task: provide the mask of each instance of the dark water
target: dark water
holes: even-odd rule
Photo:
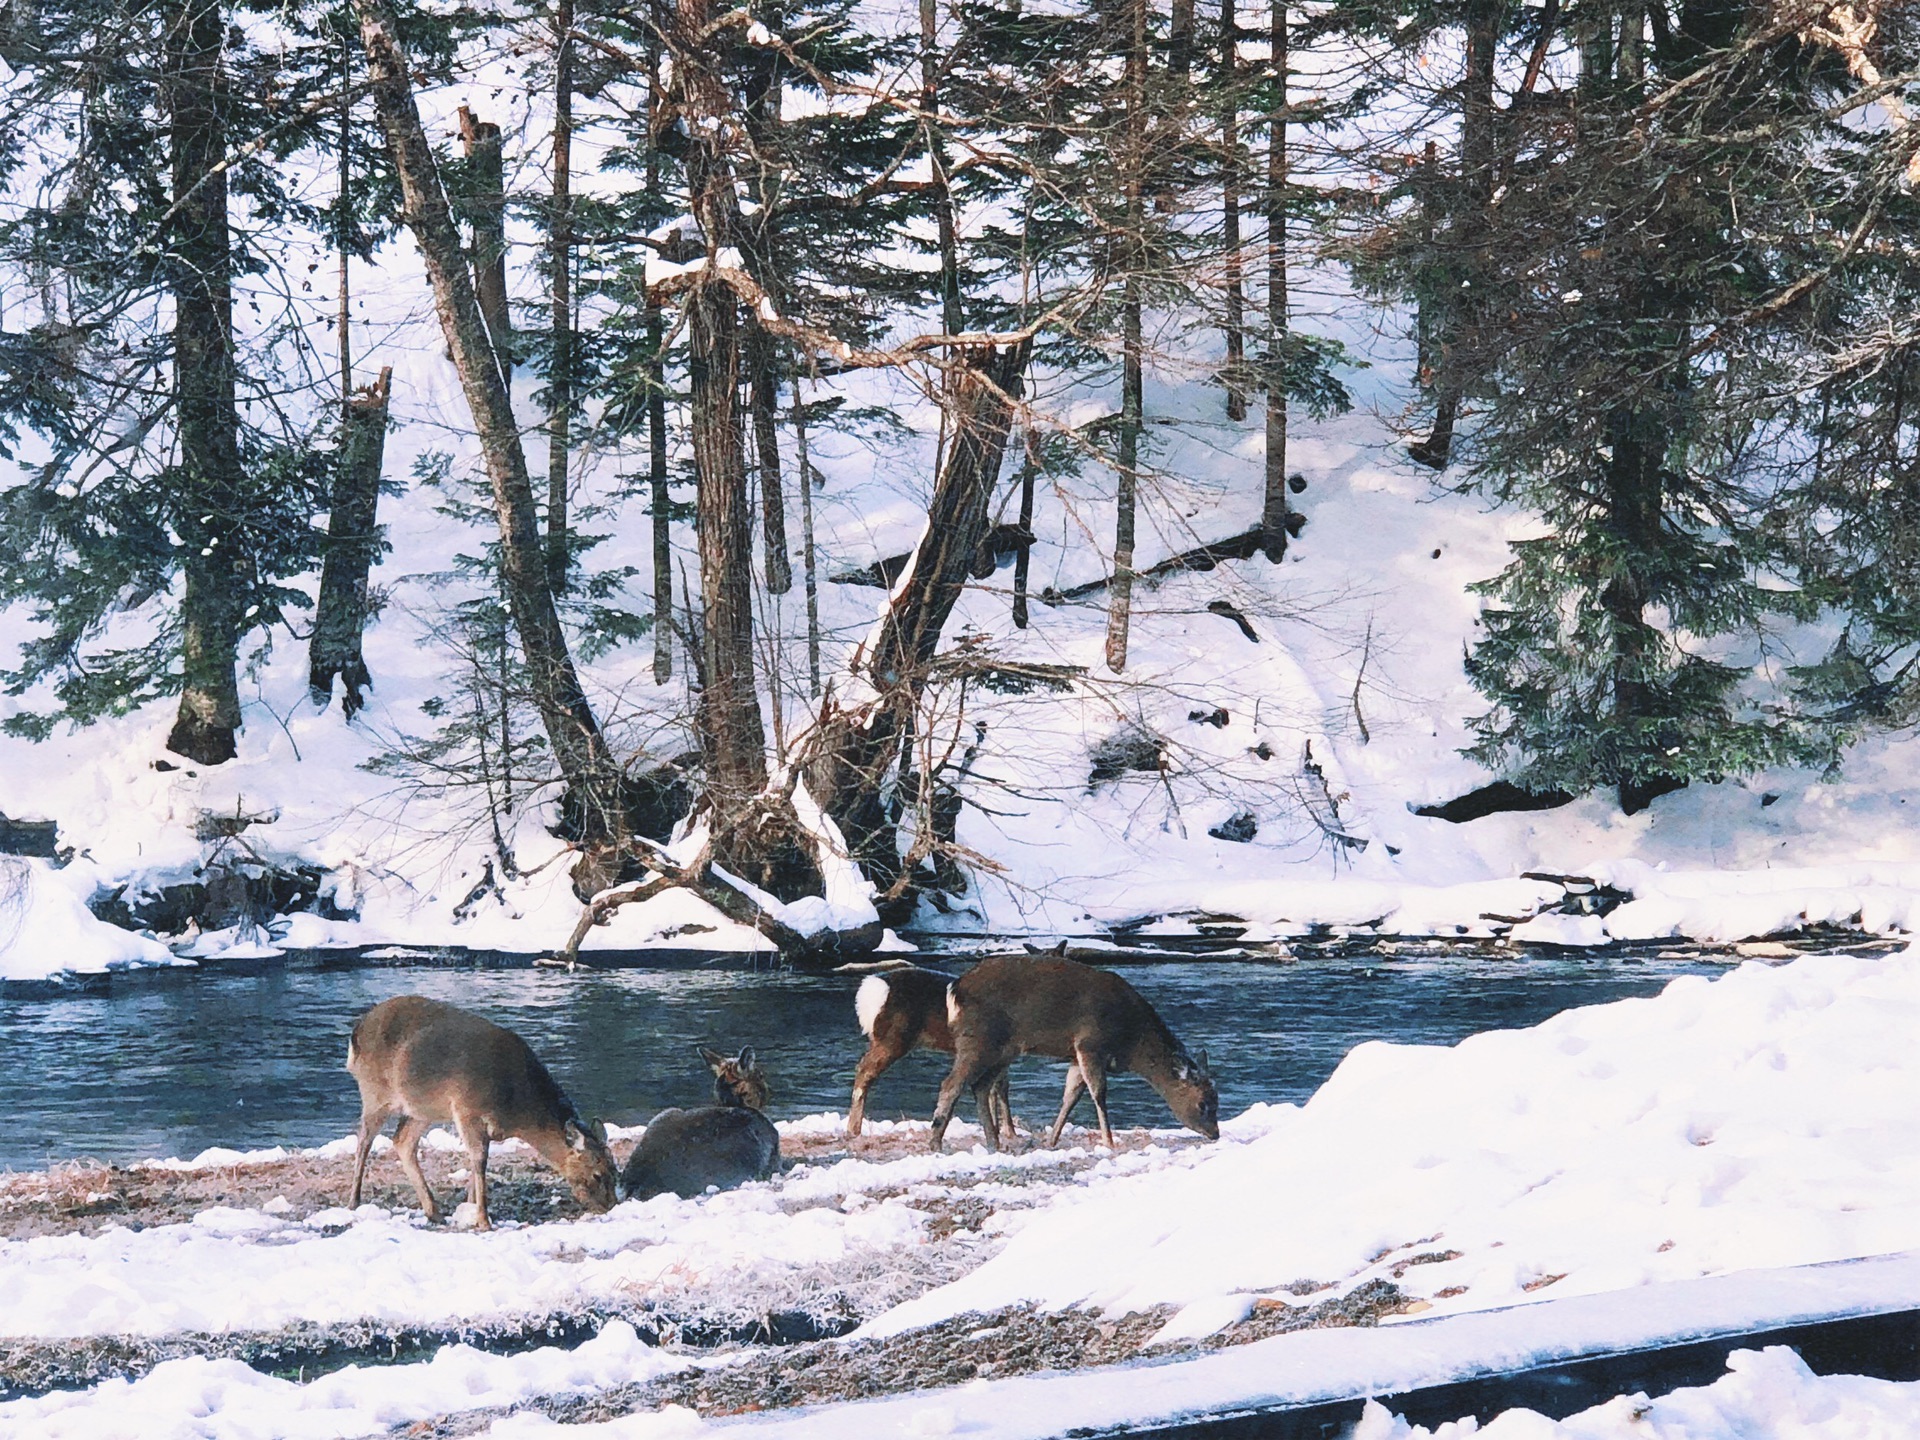
[[[109,1160],[192,1154],[208,1146],[316,1145],[347,1133],[358,1118],[357,1089],[342,1067],[350,1022],[371,1004],[400,993],[421,993],[473,1008],[526,1036],[587,1115],[636,1124],[666,1105],[703,1102],[709,1086],[693,1045],[755,1046],[775,1088],[772,1113],[783,1117],[846,1107],[852,1070],[865,1045],[851,1009],[856,979],[741,971],[329,970],[290,968],[261,975],[157,981],[98,997],[0,1003],[0,1168],[28,1169],[80,1155]],[[1128,967],[1125,972],[1192,1049],[1208,1049],[1227,1114],[1255,1101],[1304,1101],[1352,1046],[1369,1039],[1448,1044],[1480,1030],[1532,1025],[1565,1008],[1656,992],[1675,975],[1723,968],[1684,960],[1314,961],[1287,966],[1194,963]],[[876,1085],[869,1110],[875,1118],[928,1114],[948,1057],[918,1051]],[[1027,1119],[1048,1120],[1058,1099],[1062,1067],[1031,1060],[1014,1073],[1015,1108]],[[1134,1077],[1115,1077],[1111,1107],[1117,1124],[1170,1123],[1160,1100]]]

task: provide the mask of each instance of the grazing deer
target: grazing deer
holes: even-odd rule
[[[971,1088],[977,1097],[988,1148],[997,1148],[990,1116],[991,1096],[1014,1060],[1029,1053],[1072,1062],[1059,1114],[1047,1138],[1048,1146],[1055,1144],[1083,1087],[1091,1095],[1105,1144],[1115,1146],[1105,1104],[1107,1075],[1125,1071],[1139,1074],[1161,1094],[1181,1123],[1210,1139],[1218,1139],[1218,1097],[1203,1055],[1191,1057],[1147,1001],[1118,975],[1069,960],[1053,958],[1001,957],[985,960],[950,986],[947,1016],[955,1050],[954,1064],[942,1086],[932,1124],[933,1149],[939,1151],[961,1091]]]
[[[362,1106],[351,1205],[360,1205],[364,1175],[373,1142],[390,1115],[403,1116],[393,1141],[401,1165],[418,1192],[429,1223],[439,1223],[443,1215],[419,1165],[418,1146],[430,1124],[451,1121],[466,1145],[471,1174],[468,1198],[477,1210],[476,1229],[489,1230],[486,1165],[490,1141],[513,1137],[524,1140],[565,1179],[583,1206],[601,1212],[616,1204],[615,1163],[601,1132],[589,1126],[540,1060],[519,1036],[470,1012],[420,996],[402,996],[377,1004],[358,1020],[349,1039],[346,1067],[359,1085]]]
[[[870,1043],[856,1069],[846,1129],[848,1138],[861,1135],[868,1091],[882,1074],[919,1046],[952,1055],[954,1046],[948,1019],[948,991],[954,976],[907,965],[882,973],[868,975],[859,986],[855,999],[856,1016]],[[1015,1121],[1011,1112],[1006,1079],[1003,1075],[992,1097],[998,1125],[1007,1141],[1016,1138]]]
[[[761,1112],[770,1097],[769,1088],[750,1047],[729,1058],[703,1045],[696,1050],[715,1075],[715,1103],[709,1106],[661,1111],[650,1122],[621,1174],[625,1197],[643,1200],[668,1192],[689,1200],[703,1194],[711,1187],[729,1189],[752,1180],[766,1180],[779,1166],[781,1136]]]

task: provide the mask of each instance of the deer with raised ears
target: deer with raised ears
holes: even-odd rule
[[[661,1111],[650,1121],[622,1173],[622,1190],[628,1199],[645,1200],[667,1192],[690,1200],[712,1188],[729,1189],[751,1181],[766,1180],[779,1168],[781,1136],[761,1112],[771,1093],[750,1047],[730,1057],[702,1045],[696,1049],[715,1077],[715,1103],[709,1106]]]
[[[882,1074],[918,1047],[952,1055],[954,1047],[947,1011],[948,992],[954,976],[903,964],[863,978],[855,997],[856,1016],[870,1044],[856,1067],[846,1129],[847,1137],[858,1137],[863,1129],[868,1091]],[[998,1127],[1009,1142],[1017,1135],[1004,1075],[992,1098]]]
[[[360,1205],[365,1171],[375,1138],[392,1115],[403,1117],[394,1137],[396,1155],[419,1195],[428,1221],[437,1224],[444,1216],[418,1162],[418,1147],[430,1124],[452,1122],[465,1145],[471,1174],[468,1197],[476,1211],[476,1229],[489,1230],[486,1166],[490,1142],[511,1137],[523,1140],[565,1179],[578,1200],[591,1211],[604,1211],[616,1204],[616,1164],[599,1128],[588,1124],[547,1069],[518,1035],[465,1010],[420,996],[403,996],[377,1004],[357,1021],[349,1040],[346,1067],[359,1085],[362,1105],[351,1204]]]
[[[955,1048],[955,1062],[942,1086],[932,1124],[933,1149],[939,1151],[961,1093],[971,1088],[980,1104],[982,1126],[989,1149],[997,1149],[989,1099],[1015,1060],[1030,1053],[1070,1062],[1062,1106],[1046,1141],[1055,1144],[1083,1088],[1092,1098],[1105,1144],[1115,1147],[1106,1107],[1107,1077],[1114,1072],[1140,1074],[1162,1097],[1180,1122],[1209,1139],[1218,1139],[1218,1097],[1203,1053],[1191,1056],[1147,1001],[1118,975],[1066,959],[999,957],[985,960],[950,986],[947,1016]]]

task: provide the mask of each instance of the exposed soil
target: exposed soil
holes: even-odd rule
[[[256,1209],[274,1204],[274,1212],[293,1222],[348,1203],[352,1177],[352,1157],[325,1159],[299,1155],[285,1160],[181,1171],[74,1160],[43,1171],[0,1173],[0,1240],[51,1235],[91,1235],[116,1225],[134,1229],[187,1221],[214,1205]],[[496,1147],[488,1161],[490,1218],[527,1223],[576,1218],[584,1212],[563,1182],[529,1153]],[[882,1163],[926,1150],[927,1132],[918,1129],[849,1139],[835,1135],[785,1137],[782,1148],[786,1162],[818,1164],[849,1157]],[[375,1155],[369,1165],[363,1200],[395,1210],[417,1210],[418,1198],[390,1152]],[[465,1196],[465,1154],[421,1150],[423,1169],[444,1204]],[[994,1178],[1015,1183],[1040,1177],[1056,1181],[1096,1163],[1101,1156],[1066,1156],[1034,1177],[1025,1172],[1003,1172]],[[1116,1132],[1119,1151],[1143,1149],[1156,1139],[1146,1129]],[[615,1142],[615,1158],[623,1164],[631,1144]],[[1163,1146],[1201,1142],[1160,1136]],[[978,1228],[971,1220],[947,1228]]]
[[[1026,1307],[969,1315],[884,1340],[836,1340],[752,1353],[733,1364],[682,1371],[642,1385],[621,1387],[585,1397],[549,1398],[514,1407],[462,1413],[411,1427],[404,1433],[419,1440],[459,1440],[516,1411],[535,1411],[563,1423],[587,1423],[680,1404],[707,1418],[868,1398],[1046,1371],[1075,1370],[1134,1361],[1179,1358],[1303,1329],[1375,1325],[1383,1317],[1408,1311],[1409,1301],[1391,1281],[1373,1280],[1338,1298],[1315,1305],[1259,1306],[1250,1318],[1201,1341],[1154,1345],[1149,1341],[1176,1311],[1170,1305],[1110,1318],[1086,1311],[1045,1312]]]
[[[158,1337],[96,1336],[73,1339],[0,1338],[0,1393],[29,1394],[143,1374],[166,1360],[194,1355],[236,1358],[270,1373],[308,1377],[346,1365],[423,1359],[440,1345],[458,1341],[505,1353],[550,1343],[577,1344],[611,1318],[624,1318],[659,1343],[697,1353],[739,1344],[790,1347],[849,1332],[866,1317],[973,1269],[991,1248],[981,1232],[994,1214],[1040,1202],[1053,1188],[1101,1162],[1105,1151],[1060,1154],[1054,1163],[954,1175],[926,1187],[866,1191],[871,1202],[895,1198],[927,1213],[928,1246],[876,1257],[867,1265],[782,1273],[764,1287],[735,1283],[721,1296],[692,1291],[658,1295],[632,1306],[536,1316],[496,1316],[482,1324],[424,1328],[368,1324]],[[213,1206],[264,1208],[294,1223],[347,1203],[352,1158],[298,1157],[185,1171],[74,1161],[36,1172],[0,1175],[0,1239],[93,1234],[115,1225],[135,1228],[185,1222]],[[562,1181],[527,1153],[496,1150],[489,1162],[489,1206],[495,1223],[566,1220],[583,1212]],[[827,1163],[849,1156],[881,1162],[924,1152],[926,1132],[916,1129],[846,1139],[832,1135],[787,1137],[782,1146],[788,1163]],[[390,1153],[374,1157],[363,1199],[398,1211],[416,1209],[417,1197]],[[450,1204],[465,1192],[465,1155],[422,1150],[422,1165],[441,1200]],[[1142,1149],[1157,1138],[1142,1129],[1116,1135],[1121,1151]],[[780,1202],[791,1211],[840,1202],[830,1197]],[[616,1159],[624,1160],[629,1142],[615,1142]],[[967,1193],[991,1185],[994,1196]],[[1032,1203],[1017,1193],[1032,1188]]]

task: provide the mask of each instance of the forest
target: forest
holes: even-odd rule
[[[1889,0],[1453,0],[1256,7],[1133,0],[795,4],[307,5],[11,0],[0,13],[0,268],[0,594],[17,620],[5,731],[32,741],[165,709],[164,770],[231,766],[280,716],[242,713],[247,686],[273,654],[300,651],[312,706],[354,727],[386,682],[367,650],[403,601],[382,578],[391,535],[432,515],[465,537],[419,624],[443,677],[362,763],[492,842],[486,878],[514,876],[520,815],[567,843],[573,894],[606,908],[683,887],[787,949],[857,947],[1005,867],[961,823],[1008,801],[981,758],[1030,748],[1053,696],[1095,694],[1120,723],[1084,753],[1087,781],[1209,776],[1146,722],[1137,619],[1171,577],[1242,574],[1369,544],[1310,519],[1300,431],[1361,411],[1433,490],[1506,518],[1504,554],[1461,580],[1474,612],[1465,752],[1480,780],[1445,819],[1601,797],[1631,816],[1672,792],[1787,767],[1836,776],[1862,737],[1900,733],[1920,696],[1920,415],[1911,414],[1920,136],[1909,107],[1920,22]],[[889,554],[821,534],[826,454],[867,456],[858,507],[907,506],[915,539]],[[394,460],[396,350],[427,308],[438,324],[399,363],[457,376],[440,437]],[[1164,396],[1177,383],[1241,463],[1203,507]],[[1324,750],[1283,781],[1334,854],[1358,846]],[[1231,595],[1205,603],[1210,647],[1270,622]],[[1371,383],[1363,330],[1401,347],[1393,386]],[[1068,586],[1031,564],[1049,534],[1081,565]],[[1031,642],[1064,606],[1086,633],[1068,645]],[[1368,740],[1363,649],[1347,723]],[[1251,840],[1256,815],[1236,808],[1211,833]]]

